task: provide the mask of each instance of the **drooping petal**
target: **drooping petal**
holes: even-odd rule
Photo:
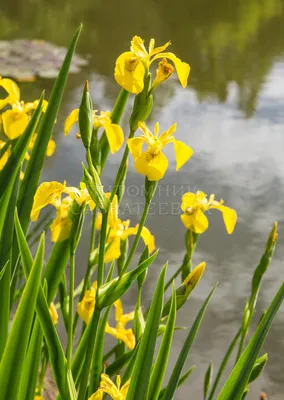
[[[226,229],[228,234],[232,234],[234,230],[236,224],[237,218],[237,214],[235,210],[221,204],[220,205],[210,206],[210,208],[215,208],[221,211]]]
[[[186,228],[196,233],[201,234],[207,230],[208,226],[208,220],[206,216],[201,210],[197,210],[197,211],[191,214],[187,214],[187,213],[181,215],[181,219]]]
[[[110,244],[110,246],[108,247],[104,257],[104,261],[107,263],[117,259],[119,258],[121,254],[120,247],[120,239],[119,237],[115,237]]]
[[[136,138],[129,139],[127,140],[127,144],[129,148],[129,150],[135,161],[141,155],[142,151],[143,143],[144,143],[144,139],[140,137],[134,137]]]
[[[66,137],[69,133],[72,127],[78,120],[79,113],[79,109],[74,109],[68,116],[65,121],[64,128],[64,134]]]
[[[132,52],[126,52],[121,54],[116,61],[114,76],[117,83],[129,92],[134,94],[138,94],[143,90],[144,86],[144,81],[145,69],[143,64],[140,59],[135,56]]]
[[[11,105],[16,102],[20,101],[20,90],[17,84],[12,80],[8,78],[2,78],[4,79],[0,79],[0,87],[4,88],[8,94],[8,95],[5,100],[0,100],[0,110],[8,104],[12,104]]]
[[[111,153],[113,154],[117,152],[120,148],[122,145],[124,141],[124,137],[123,132],[120,126],[116,124],[105,124],[104,127],[108,141],[110,148]]]
[[[134,333],[133,333],[132,329],[117,329],[109,326],[109,324],[107,323],[105,331],[106,333],[110,334],[117,339],[123,341],[130,350],[133,350],[135,346],[136,342]]]
[[[148,151],[146,151],[141,154],[141,156],[135,160],[134,165],[138,173],[147,176],[149,181],[157,181],[163,178],[168,167],[168,161],[165,155],[161,152],[154,156]]]
[[[152,253],[155,249],[155,238],[150,232],[148,228],[144,227],[143,228],[141,234],[141,236],[146,246],[148,246],[149,250],[149,253]],[[137,228],[138,230],[138,225]]]
[[[49,140],[46,152],[46,155],[49,157],[53,155],[55,151],[56,145],[55,141],[52,139],[50,140]]]
[[[126,399],[127,394],[130,384],[130,379],[121,387],[120,392],[124,397]]]
[[[118,215],[118,199],[117,195],[115,195],[111,203],[109,212],[108,217],[108,223],[112,229],[116,229],[119,222]],[[107,193],[107,197],[111,196],[109,195],[111,194]]]
[[[116,321],[120,321],[120,320],[123,315],[123,310],[122,301],[119,299],[114,302],[115,310],[115,317]]]
[[[51,238],[52,242],[60,242],[65,240],[69,238],[71,230],[72,224],[71,220],[67,217],[62,219],[60,215],[54,219],[54,220],[50,226],[51,234]]]
[[[66,186],[56,181],[50,182],[45,182],[40,185],[37,190],[34,197],[33,205],[30,217],[32,221],[36,221],[38,218],[40,210],[47,205],[55,202],[59,200],[63,191],[65,190]]]
[[[187,63],[183,62],[171,52],[167,52],[163,53],[159,53],[151,60],[151,64],[154,60],[161,58],[165,58],[169,59],[174,63],[177,73],[180,82],[183,88],[187,87],[187,82],[190,71],[190,67]]]
[[[175,139],[173,141],[175,154],[176,158],[176,171],[177,171],[190,159],[194,152],[191,147],[190,147],[184,143]]]
[[[29,122],[29,118],[24,112],[20,112],[13,110],[7,110],[2,114],[2,118],[4,131],[7,137],[11,140],[13,140],[17,138],[21,135],[22,135],[26,128]]]

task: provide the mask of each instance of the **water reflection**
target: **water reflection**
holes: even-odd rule
[[[235,233],[231,236],[226,235],[220,215],[210,215],[210,229],[202,236],[194,259],[196,263],[205,260],[209,263],[205,276],[184,313],[180,314],[178,324],[189,326],[204,298],[216,281],[220,282],[187,365],[195,364],[199,366],[186,385],[178,392],[176,399],[202,398],[202,378],[210,361],[218,364],[226,347],[237,330],[241,319],[241,309],[249,292],[251,275],[264,247],[267,235],[275,219],[279,221],[279,242],[270,272],[265,278],[257,314],[265,309],[276,291],[283,276],[281,261],[284,255],[284,164],[283,160],[284,138],[284,65],[281,57],[284,49],[284,3],[280,0],[220,0],[216,2],[201,0],[177,0],[173,2],[158,2],[154,0],[112,2],[111,8],[101,1],[88,0],[74,1],[14,0],[12,4],[8,2],[1,4],[0,31],[3,38],[17,37],[44,38],[66,46],[79,22],[83,21],[85,26],[79,48],[83,52],[92,52],[91,64],[81,74],[70,77],[64,102],[56,127],[57,152],[53,158],[48,160],[43,177],[61,180],[67,179],[69,185],[77,185],[81,177],[81,162],[84,152],[80,143],[71,136],[64,138],[62,133],[63,121],[70,111],[79,104],[84,78],[90,79],[94,103],[101,108],[111,108],[118,90],[112,75],[115,57],[128,48],[131,37],[135,32],[146,38],[155,37],[159,44],[171,38],[173,51],[192,66],[189,89],[183,91],[173,78],[159,89],[150,125],[159,119],[162,130],[178,120],[177,138],[183,140],[195,150],[194,158],[177,174],[173,168],[169,170],[155,199],[156,203],[166,203],[168,212],[153,213],[146,224],[157,237],[157,244],[161,249],[159,259],[150,272],[150,278],[145,289],[145,307],[151,296],[160,267],[165,259],[169,260],[170,270],[174,270],[182,260],[184,230],[179,218],[170,207],[180,199],[180,194],[174,195],[173,186],[199,188],[208,193],[214,192],[217,198],[224,198],[227,204],[238,211],[239,219]],[[284,352],[283,327],[283,311],[277,318],[264,348],[270,354],[269,362],[261,379],[252,386],[248,399],[257,399],[260,389],[267,390],[270,399],[281,400],[284,387],[282,377],[284,372],[281,357]],[[129,191],[125,195],[123,206],[130,204],[128,211],[135,223],[138,219],[136,203],[143,202],[142,194]],[[36,85],[23,85],[23,98],[36,98],[44,87],[51,87],[51,81],[38,81]],[[121,153],[111,158],[103,177],[105,186],[111,185]],[[127,187],[143,185],[143,177],[137,177],[131,161]],[[173,355],[177,353],[185,336],[185,332],[176,332]],[[126,306],[131,311],[135,294],[134,288],[126,297]],[[87,240],[81,247],[82,266],[88,245]],[[173,161],[172,149],[167,149],[167,156]],[[126,116],[123,125],[127,132]]]

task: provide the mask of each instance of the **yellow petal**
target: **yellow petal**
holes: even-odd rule
[[[159,138],[160,142],[162,142],[163,146],[164,146],[169,143],[173,141],[173,134],[176,130],[177,125],[175,122],[170,128],[162,133]]]
[[[116,321],[119,321],[123,315],[123,310],[122,301],[119,299],[114,302],[115,310],[115,317]]]
[[[24,112],[20,112],[13,110],[7,110],[2,114],[2,118],[4,131],[8,138],[12,140],[13,140],[17,138],[21,135],[22,135],[26,128],[29,122],[29,118],[28,117]]]
[[[116,229],[119,221],[118,220],[118,199],[117,195],[115,195],[110,206],[110,208],[108,218],[108,224],[109,224],[111,228]],[[107,197],[109,197],[110,194],[107,193]]]
[[[121,387],[120,392],[124,397],[126,399],[127,394],[129,387],[130,383],[130,379]]]
[[[98,389],[94,394],[92,394],[91,398],[90,396],[88,400],[103,400],[103,391],[100,389]]]
[[[117,329],[109,326],[108,322],[105,329],[105,332],[111,335],[117,339],[123,341],[129,349],[133,350],[135,346],[136,342],[134,333],[133,333],[132,329]]]
[[[24,103],[23,108],[26,113],[36,109],[39,103],[39,100],[36,100],[33,102]],[[42,107],[42,111],[45,112],[46,112],[47,106],[48,106],[48,102],[45,100],[43,100]]]
[[[133,37],[131,41],[131,45],[130,49],[132,53],[133,53],[138,57],[143,58],[148,57],[148,53],[144,45],[144,40],[140,37],[136,35],[136,36]]]
[[[124,137],[123,132],[120,126],[116,124],[105,124],[104,127],[108,141],[110,148],[111,153],[113,154],[117,152],[120,148],[122,145],[124,141]]]
[[[223,205],[212,206],[209,208],[215,208],[221,211],[226,229],[228,234],[232,234],[234,230],[236,224],[237,218],[237,214],[235,210]]]
[[[185,212],[188,208],[192,208],[196,203],[196,194],[192,192],[187,192],[182,196],[181,209]]]
[[[106,263],[111,262],[119,258],[121,254],[120,247],[120,239],[119,237],[115,237],[110,244],[105,254],[104,259],[104,260]]]
[[[56,325],[58,322],[58,314],[55,306],[54,303],[51,303],[49,309],[53,324]]]
[[[83,298],[81,302],[78,303],[77,307],[77,311],[79,315],[84,321],[87,325],[89,323],[92,317],[94,311],[96,299],[96,293],[97,287],[93,287],[89,288],[91,289],[86,291]]]
[[[57,216],[54,220],[50,226],[51,234],[51,238],[52,242],[60,242],[65,240],[69,238],[72,226],[72,223],[68,216],[65,218],[61,218],[61,216]]]
[[[73,125],[78,121],[79,109],[74,109],[69,115],[66,119],[65,121],[64,128],[64,134],[66,137],[69,133]]]
[[[187,291],[189,290],[191,291],[197,284],[201,278],[203,274],[206,267],[206,263],[205,262],[201,262],[200,264],[196,266],[186,278],[183,283],[187,286]]]
[[[190,67],[187,63],[183,62],[177,57],[176,58],[175,54],[168,52],[164,52],[166,53],[160,53],[154,57],[151,61],[151,63],[155,60],[159,58],[167,58],[171,60],[174,64],[176,69],[179,80],[183,88],[187,87],[187,82],[190,71]]]
[[[190,159],[194,152],[193,151],[191,147],[180,141],[174,139],[173,141],[175,154],[176,158],[176,171],[177,171]]]
[[[0,170],[2,170],[7,162],[11,153],[11,147],[9,146],[5,153],[4,153],[0,159]],[[6,143],[0,140],[0,149],[2,149],[5,145]]]
[[[142,147],[144,142],[143,138],[139,137],[134,137],[136,138],[129,139],[127,140],[127,144],[129,148],[129,150],[135,161],[141,155],[142,151]]]
[[[46,152],[46,155],[49,157],[53,155],[55,151],[56,145],[55,141],[51,139],[52,140],[49,140]]]
[[[49,204],[51,204],[59,199],[60,199],[61,193],[65,190],[65,186],[58,182],[54,181],[50,182],[45,182],[41,184],[38,188],[34,197],[33,207],[31,213],[31,219],[32,221],[36,221],[39,215],[40,210],[44,207]]]
[[[8,104],[12,104],[18,101],[20,101],[20,90],[17,84],[12,80],[7,78],[2,78],[4,79],[0,79],[0,87],[2,87],[7,91],[8,95],[5,100],[1,100],[0,106],[0,110]]]
[[[154,156],[148,151],[142,153],[140,157],[135,160],[134,165],[138,173],[145,175],[149,181],[157,181],[161,179],[164,175],[168,167],[168,161],[165,155],[161,152]]]
[[[181,215],[181,219],[186,228],[196,233],[201,234],[207,230],[208,226],[208,220],[206,216],[201,210],[198,210],[192,214],[188,214],[186,213]]]
[[[141,236],[146,246],[148,246],[150,254],[151,253],[155,250],[155,240],[154,236],[150,233],[149,229],[145,227],[143,227],[141,234]],[[137,228],[138,230],[138,225]]]
[[[165,44],[166,45],[156,47],[155,49],[154,46],[155,41],[154,43],[150,41],[149,52],[151,57],[152,56],[153,56],[164,51],[167,47],[171,45],[171,42],[170,41]]]
[[[116,61],[114,76],[117,83],[129,92],[134,94],[138,94],[143,90],[144,86],[144,81],[145,69],[142,62],[131,52],[126,52],[121,54]]]

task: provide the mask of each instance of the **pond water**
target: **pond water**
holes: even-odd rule
[[[237,210],[238,222],[234,234],[227,236],[220,214],[211,213],[209,230],[200,238],[193,262],[207,261],[206,273],[188,303],[178,315],[178,325],[190,326],[205,297],[218,280],[219,285],[209,306],[202,326],[186,365],[196,364],[197,368],[183,387],[177,393],[176,400],[201,399],[203,391],[203,378],[208,365],[212,360],[216,371],[224,353],[240,325],[244,303],[249,294],[251,276],[264,248],[267,236],[275,220],[279,221],[279,237],[274,259],[263,281],[257,309],[259,314],[268,307],[283,278],[284,234],[284,30],[284,2],[280,0],[177,0],[173,2],[156,0],[107,2],[96,0],[26,0],[14,0],[0,4],[0,39],[22,38],[47,40],[57,44],[67,46],[79,23],[85,23],[78,48],[79,53],[91,55],[89,65],[79,74],[70,76],[54,135],[57,145],[56,154],[46,162],[43,179],[66,181],[71,185],[77,185],[81,177],[81,161],[85,158],[82,146],[73,134],[66,138],[63,134],[63,120],[73,108],[78,107],[85,79],[89,80],[94,104],[101,109],[111,109],[119,90],[113,78],[114,63],[117,56],[128,49],[131,36],[138,34],[147,40],[154,36],[158,45],[172,40],[172,50],[192,67],[188,88],[182,90],[174,76],[157,90],[154,109],[149,122],[150,127],[158,120],[163,130],[178,121],[177,137],[194,148],[195,155],[179,173],[175,173],[172,149],[168,152],[170,167],[158,190],[154,200],[155,206],[146,224],[156,237],[157,246],[161,249],[156,265],[152,267],[144,293],[144,305],[148,305],[161,265],[169,259],[169,274],[181,264],[184,251],[184,229],[175,210],[183,191],[200,189],[224,199],[225,203]],[[269,353],[269,361],[261,378],[252,387],[247,399],[257,399],[261,390],[266,391],[269,399],[283,400],[284,382],[284,339],[283,330],[284,316],[282,307],[262,351]],[[136,174],[131,161],[122,211],[124,219],[129,216],[135,224],[139,217],[139,206],[143,201],[143,177]],[[39,80],[21,85],[24,100],[37,98],[43,88],[50,90],[53,80]],[[110,159],[103,177],[105,186],[111,185],[121,156],[120,152]],[[186,334],[183,330],[175,333],[172,361],[173,366]],[[88,236],[80,248],[78,278],[83,274],[88,246]],[[134,290],[128,293],[124,300],[126,310],[132,310],[135,294]],[[127,132],[127,112],[122,124]]]

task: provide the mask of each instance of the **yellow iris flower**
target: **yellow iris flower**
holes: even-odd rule
[[[169,42],[162,46],[155,48],[155,40],[151,38],[149,45],[148,52],[145,47],[144,42],[139,36],[134,36],[131,42],[130,50],[121,54],[116,61],[114,76],[118,84],[131,93],[136,94],[140,93],[144,87],[144,77],[150,66],[156,59],[165,59],[166,63],[168,58],[174,63],[178,77],[182,87],[186,87],[189,73],[190,71],[190,67],[187,63],[183,62],[171,52],[164,52],[170,44]],[[171,75],[170,73],[167,77]],[[168,79],[166,78],[162,80]]]
[[[83,320],[87,325],[90,321],[92,317],[95,308],[96,300],[97,285],[97,281],[95,281],[92,285],[92,287],[84,293],[84,296],[81,302],[78,302],[77,306],[77,310],[78,314]]]
[[[123,308],[122,303],[119,298],[114,304],[116,311],[115,310],[116,328],[110,327],[108,321],[105,330],[106,333],[110,334],[117,339],[123,341],[129,349],[133,350],[135,346],[136,342],[134,333],[133,333],[132,329],[125,329],[126,324],[134,319],[134,312],[129,313],[127,314],[123,314]]]
[[[118,218],[118,200],[116,195],[115,195],[111,205],[111,211],[109,212],[107,232],[107,243],[110,244],[105,254],[104,261],[107,262],[111,262],[119,258],[121,254],[120,246],[121,240],[125,239],[131,235],[136,235],[138,230],[138,224],[134,227],[129,227],[130,223],[130,220],[123,221]],[[145,226],[142,230],[141,236],[146,246],[148,246],[149,252],[152,253],[155,249],[155,238]],[[101,229],[102,215],[98,214],[96,222],[96,229]],[[105,195],[109,196],[109,192]]]
[[[0,100],[0,110],[9,105],[13,108],[7,110],[2,113],[2,119],[4,132],[9,139],[13,140],[17,138],[22,135],[26,128],[30,120],[31,112],[35,110],[38,105],[39,99],[33,102],[25,103],[22,101],[20,101],[20,90],[17,84],[13,80],[5,78],[4,79],[0,78],[0,85],[8,94],[5,98]],[[43,112],[45,112],[48,103],[44,99],[43,106]]]
[[[117,376],[116,381],[116,385],[112,382],[108,375],[103,373],[102,375],[101,373],[101,380],[99,389],[87,400],[102,400],[103,398],[104,393],[109,395],[113,400],[125,400],[126,398],[130,383],[130,378],[122,387],[121,384],[121,379],[119,375]]]
[[[145,175],[149,181],[158,181],[163,177],[168,167],[168,160],[162,151],[165,146],[170,143],[173,143],[176,159],[176,169],[177,171],[190,159],[193,154],[193,150],[187,145],[182,142],[175,139],[173,134],[176,130],[176,124],[173,124],[169,129],[158,136],[159,130],[159,126],[158,121],[155,125],[154,134],[149,130],[145,123],[141,122],[138,125],[143,133],[140,137],[136,137],[128,140],[127,142],[130,152],[134,159],[134,165],[138,173]],[[148,144],[148,149],[143,152],[142,149],[144,143]]]
[[[69,212],[74,199],[81,207],[84,203],[89,206],[92,211],[96,205],[91,198],[84,182],[80,182],[80,189],[73,187],[66,187],[66,183],[62,184],[59,182],[54,181],[52,182],[44,182],[39,186],[35,195],[32,209],[30,217],[32,221],[37,221],[41,209],[48,205],[53,205],[56,209],[56,217],[50,227],[52,234],[52,241],[55,242],[62,241],[68,238],[70,234],[72,223],[69,217]],[[62,192],[68,194],[68,196],[62,200],[61,199]]]
[[[56,325],[58,322],[58,314],[55,306],[54,303],[51,303],[49,309],[50,314],[52,319],[53,324]]]
[[[45,399],[41,396],[36,395],[34,398],[34,400],[43,400]]]
[[[205,212],[211,209],[218,209],[222,213],[225,226],[228,234],[231,234],[234,230],[235,225],[237,220],[237,215],[236,211],[228,207],[223,205],[224,201],[216,201],[213,193],[210,196],[208,200],[206,193],[199,191],[196,193],[189,192],[183,195],[182,200],[181,208],[185,213],[181,215],[181,219],[186,228],[198,234],[201,234],[207,230],[209,222],[205,214]]]
[[[101,111],[99,115],[97,115],[97,110],[93,110],[93,125],[95,129],[102,128],[104,129],[107,137],[110,148],[110,150],[113,154],[117,152],[122,145],[124,141],[124,137],[123,132],[120,126],[112,123],[109,110],[105,112]],[[66,137],[68,135],[73,125],[78,122],[79,114],[79,109],[74,109],[67,118],[65,122],[64,129],[64,133]]]

